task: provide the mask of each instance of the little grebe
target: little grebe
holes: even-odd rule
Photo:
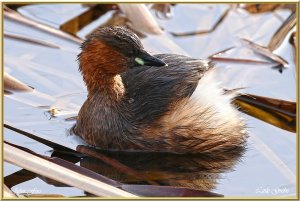
[[[194,153],[220,151],[228,151],[245,146],[246,136],[245,124],[236,108],[231,103],[232,95],[224,93],[215,80],[215,70],[211,62],[174,54],[159,54],[152,56],[145,51],[138,37],[130,31],[122,27],[107,27],[96,30],[82,45],[82,52],[78,55],[79,67],[88,90],[88,97],[79,112],[77,122],[73,129],[74,133],[80,136],[89,144],[106,150],[125,150],[185,153]]]

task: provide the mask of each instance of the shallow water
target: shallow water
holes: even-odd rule
[[[24,83],[35,88],[33,93],[15,93],[4,97],[4,121],[8,124],[37,136],[75,150],[84,143],[77,137],[68,135],[68,130],[76,121],[66,121],[65,119],[76,115],[86,97],[86,90],[78,69],[76,57],[79,52],[79,44],[39,30],[5,17],[4,22],[4,32],[16,34],[49,42],[60,47],[59,49],[47,47],[5,37],[4,42],[4,70]],[[182,160],[178,160],[181,171],[171,169],[177,167],[174,157],[141,155],[116,156],[112,154],[108,154],[111,158],[116,158],[126,165],[144,174],[157,175],[162,178],[168,177],[161,184],[190,186],[192,182],[198,180],[195,185],[199,189],[207,188],[208,190],[228,196],[296,196],[296,135],[254,118],[243,113],[248,125],[250,134],[248,149],[240,161],[228,161],[228,156],[223,156],[226,160],[217,161],[200,158],[188,158],[188,162],[195,161],[193,165]],[[225,56],[232,58],[243,58],[267,61],[267,59],[256,54],[242,44],[240,38],[245,38],[261,45],[267,45],[274,34],[292,11],[284,9],[258,14],[250,14],[242,9],[232,9],[222,23],[210,34],[181,37],[173,37],[170,32],[180,33],[193,31],[210,29],[214,24],[230,6],[223,4],[218,5],[192,4],[179,4],[174,7],[174,16],[170,19],[157,19],[158,23],[165,29],[165,34],[158,36],[149,35],[141,40],[146,49],[153,53],[176,53],[188,55],[197,58],[204,58],[232,46],[237,47]],[[268,65],[263,65],[240,63],[216,63],[220,74],[220,79],[226,88],[246,87],[243,92],[258,95],[290,101],[296,101],[296,71],[293,55],[293,48],[286,39],[275,52],[289,63],[282,73]],[[31,19],[59,28],[61,24],[87,10],[80,5],[45,4],[20,7],[19,12]],[[54,185],[48,185],[47,180],[40,177],[35,177],[30,180],[15,184],[11,189],[18,194],[24,189],[29,191],[33,187],[37,187],[35,193],[58,194],[69,196],[81,196],[85,194],[82,190],[71,187],[61,187]],[[52,148],[8,129],[4,129],[4,139],[9,142],[26,147],[40,154],[51,156]],[[110,168],[99,160],[85,158],[76,164],[93,170],[116,180],[132,183],[142,183]],[[95,21],[93,26],[87,26],[80,36],[92,29],[95,25],[103,23],[115,11],[110,11]],[[4,175],[8,176],[21,169],[17,166],[4,163]],[[218,168],[214,169],[206,165],[214,162],[220,166],[224,163],[231,168]],[[54,118],[49,112],[51,108],[56,108]],[[161,167],[161,161],[165,161],[169,166]]]

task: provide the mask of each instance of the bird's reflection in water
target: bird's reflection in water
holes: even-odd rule
[[[88,147],[83,148],[92,149],[103,156],[119,162],[131,169],[139,175],[143,175],[143,179],[119,170],[108,163],[93,157],[85,157],[80,161],[80,165],[93,171],[117,181],[129,184],[145,184],[145,179],[159,185],[174,186],[186,187],[201,190],[209,191],[214,189],[220,178],[220,174],[225,172],[232,171],[234,167],[241,158],[245,150],[246,149],[240,149],[221,153],[191,154],[187,155],[166,153],[124,152],[111,152],[98,150]]]

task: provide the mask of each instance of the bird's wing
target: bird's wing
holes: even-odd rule
[[[131,105],[130,109],[132,113],[134,121],[140,124],[147,124],[151,123],[158,118],[162,116],[170,109],[170,105],[175,102],[192,95],[197,86],[198,82],[203,76],[206,71],[213,67],[212,61],[193,59],[192,58],[180,55],[170,54],[160,54],[155,56],[168,64],[168,66],[160,67],[151,67],[143,66],[132,69],[123,74],[122,77],[126,90],[126,99]]]

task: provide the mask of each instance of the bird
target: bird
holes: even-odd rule
[[[245,122],[237,108],[232,102],[235,95],[224,91],[217,79],[217,71],[213,62],[205,59],[197,59],[182,55],[174,54],[158,54],[152,55],[146,51],[137,35],[124,27],[114,26],[97,28],[81,45],[81,51],[78,56],[79,69],[87,88],[87,98],[79,111],[77,120],[71,131],[83,139],[89,145],[103,150],[118,151],[159,152],[167,152],[179,154],[208,153],[215,152],[226,152],[246,147],[247,131]]]

